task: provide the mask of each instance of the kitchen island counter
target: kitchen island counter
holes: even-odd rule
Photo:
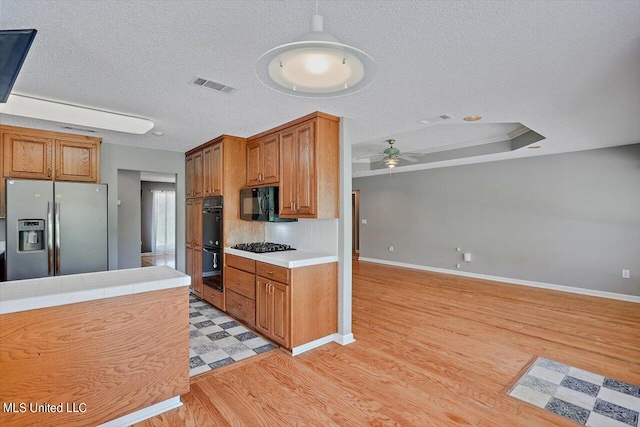
[[[177,287],[190,286],[190,277],[174,269],[164,266],[149,267],[79,274],[4,282],[0,282],[0,314],[4,314],[81,302],[134,294]]]
[[[296,250],[275,252],[257,253],[225,247],[224,249],[225,253],[242,257],[286,268],[296,268],[329,263],[338,262],[338,256],[327,253],[315,252]]]
[[[189,392],[189,277],[171,268],[161,266],[6,282],[0,284],[0,399],[6,406],[0,414],[0,423],[3,427],[53,425],[78,426],[95,425],[116,426],[129,425],[181,405],[180,396]],[[21,412],[22,404],[31,409]],[[40,407],[52,409],[32,411]]]

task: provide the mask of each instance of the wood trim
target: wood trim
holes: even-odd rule
[[[189,307],[187,286],[152,292],[0,315],[0,402],[22,402],[86,404],[86,413],[53,413],[49,412],[17,413],[0,412],[0,426],[51,425],[80,426],[100,424],[189,392],[189,339],[188,324]]]
[[[0,125],[0,132],[19,133],[23,133],[46,138],[70,140],[89,142],[101,144],[103,138],[84,135],[38,129],[4,125]]]
[[[213,139],[201,144],[200,145],[185,152],[185,156],[187,156],[216,144],[217,143],[225,141],[245,141],[246,139],[241,137],[223,134]]]
[[[296,119],[271,129],[249,137],[247,139],[250,143],[254,140],[268,135],[271,133],[279,132],[287,128],[292,126],[296,126],[306,121],[318,118],[322,118],[333,121],[339,122],[341,118],[329,114],[318,111],[312,113],[302,117]]]

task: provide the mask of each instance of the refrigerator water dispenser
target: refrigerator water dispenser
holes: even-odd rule
[[[41,219],[22,219],[18,221],[18,252],[32,252],[45,250],[45,220]]]

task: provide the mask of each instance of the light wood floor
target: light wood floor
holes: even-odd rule
[[[317,426],[377,426],[388,425],[411,426],[574,426],[573,422],[505,395],[505,388],[536,354],[630,383],[640,384],[640,304],[590,297],[354,261],[353,304],[353,331],[357,342],[343,347],[333,343],[293,358],[278,349],[192,379],[191,393],[183,396],[184,406],[144,422],[139,426],[275,426],[294,425]]]
[[[174,253],[169,255],[143,255],[141,258],[141,267],[156,266],[161,266],[166,265],[172,268],[175,268],[175,257]]]

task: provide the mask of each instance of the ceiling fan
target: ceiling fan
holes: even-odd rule
[[[374,158],[382,156],[380,160],[376,160],[376,162],[384,163],[387,167],[392,168],[398,165],[400,160],[405,160],[414,163],[420,161],[414,157],[419,156],[423,156],[426,154],[420,153],[401,153],[400,150],[394,147],[395,139],[387,139],[386,142],[390,145],[382,153],[374,156],[370,156],[370,158]]]

